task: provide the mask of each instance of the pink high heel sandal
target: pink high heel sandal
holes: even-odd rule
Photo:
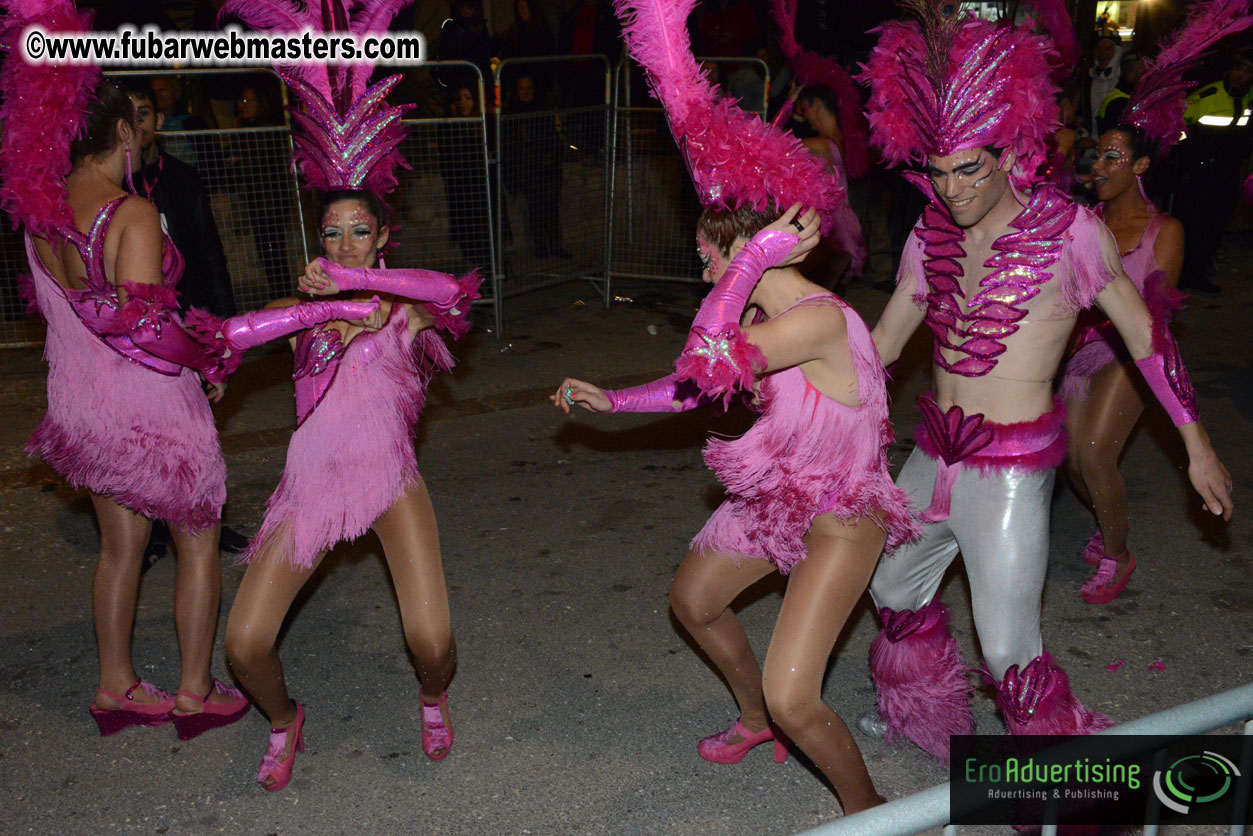
[[[453,740],[453,730],[447,700],[446,690],[436,703],[429,703],[420,697],[421,711],[421,740],[424,753],[433,761],[440,761],[448,756]],[[449,724],[445,726],[444,717],[447,713],[449,717]]]
[[[727,730],[701,740],[698,746],[698,754],[707,761],[722,764],[732,764],[740,762],[751,749],[769,740],[774,740],[774,759],[776,763],[784,763],[787,758],[787,748],[782,736],[776,736],[772,726],[768,725],[762,731],[754,733],[745,728],[738,719]],[[738,743],[727,743],[729,739],[736,736],[743,738]]]
[[[121,696],[99,688],[96,693],[118,701],[121,707],[114,709],[101,708],[93,704],[88,709],[97,723],[101,736],[109,736],[133,725],[158,726],[170,722],[175,700],[165,692],[142,680],[138,680]],[[134,694],[136,690],[157,698],[158,702],[142,702],[134,700]]]
[[[267,749],[259,768],[257,780],[265,790],[273,792],[284,789],[290,783],[296,752],[304,752],[303,733],[303,726],[305,719],[305,712],[301,704],[297,703],[297,716],[295,722],[290,726],[278,729],[272,728],[269,739]],[[284,760],[278,760],[287,746],[290,731],[295,731],[288,757]],[[267,784],[267,779],[273,782]]]
[[[182,713],[176,710],[171,712],[171,717],[180,740],[189,740],[211,729],[230,724],[240,719],[249,709],[249,699],[238,690],[213,679],[209,692],[202,697],[180,690],[177,696],[184,696],[203,705],[201,712]],[[224,703],[208,702],[214,691],[232,698],[230,702]]]

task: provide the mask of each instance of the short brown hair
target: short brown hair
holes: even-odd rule
[[[731,211],[718,207],[706,207],[702,212],[697,223],[697,232],[702,235],[722,252],[727,255],[737,238],[751,239],[755,234],[777,219],[781,213],[771,204],[763,211],[758,211],[748,204]]]

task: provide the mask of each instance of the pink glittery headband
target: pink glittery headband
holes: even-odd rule
[[[944,156],[969,148],[991,146],[1015,152],[1014,180],[1020,187],[1030,184],[1047,155],[1047,143],[1058,127],[1057,89],[1050,78],[1054,61],[1049,38],[1031,32],[1032,20],[1019,25],[989,22],[962,15],[952,3],[939,6],[926,0],[914,0],[905,7],[915,11],[922,21],[888,22],[878,30],[881,36],[858,78],[872,89],[867,109],[873,142],[889,164],[923,164],[929,155]]]
[[[798,203],[816,208],[822,216],[824,235],[835,227],[838,207],[848,200],[835,175],[805,149],[799,140],[740,110],[734,100],[719,95],[701,71],[691,52],[686,22],[697,0],[615,0],[615,10],[623,25],[624,39],[633,58],[646,70],[651,90],[664,106],[672,134],[682,152],[703,205],[734,209],[747,205],[763,211],[772,203],[780,209]]]
[[[314,190],[366,189],[383,199],[397,184],[395,167],[408,167],[398,148],[407,134],[400,120],[408,107],[389,107],[385,98],[403,77],[395,74],[366,89],[374,64],[362,61],[349,64],[313,63],[275,65],[278,72],[305,107],[304,111],[288,107],[293,127],[294,159],[308,187]],[[385,32],[392,17],[412,0],[320,0],[320,5],[297,6],[292,0],[227,0],[218,19],[235,18],[260,31],[337,31],[363,35],[369,32]]]
[[[1168,40],[1159,53],[1147,66],[1119,119],[1122,124],[1140,128],[1148,139],[1163,151],[1178,142],[1184,131],[1183,115],[1187,107],[1186,96],[1195,83],[1185,77],[1196,71],[1222,40],[1253,25],[1248,0],[1205,0],[1192,7],[1184,25]]]

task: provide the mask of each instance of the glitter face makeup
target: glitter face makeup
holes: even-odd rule
[[[702,280],[708,283],[716,283],[721,277],[727,268],[727,261],[716,245],[709,241],[702,235],[698,234],[696,239],[698,255],[702,266]]]
[[[340,200],[330,205],[324,215],[320,234],[324,250],[328,258],[338,264],[355,267],[372,266],[376,263],[379,244],[378,223],[362,203],[356,200]]]
[[[1104,202],[1117,196],[1127,189],[1135,187],[1135,175],[1132,171],[1135,159],[1126,135],[1122,131],[1112,130],[1107,132],[1101,137],[1097,159],[1093,161],[1092,167],[1093,183],[1098,199]]]

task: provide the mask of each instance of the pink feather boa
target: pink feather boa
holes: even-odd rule
[[[848,199],[836,177],[795,138],[743,112],[732,99],[718,96],[692,55],[686,22],[697,0],[615,0],[615,10],[623,26],[623,37],[633,58],[646,70],[651,90],[664,106],[671,130],[685,159],[703,205],[734,209],[747,204],[762,212],[771,206],[785,208],[795,203],[816,208],[822,216],[822,233],[827,235],[836,225],[837,207]]]
[[[37,24],[47,31],[74,32],[90,30],[91,13],[77,12],[69,0],[9,0],[3,4],[7,12],[0,27],[0,45],[10,53],[0,69],[0,86],[4,94],[0,117],[4,130],[0,137],[0,207],[14,216],[14,224],[24,223],[33,235],[51,240],[63,238],[66,230],[74,229],[73,214],[68,205],[64,179],[71,169],[69,146],[83,128],[82,117],[101,74],[95,66],[58,66],[29,64],[21,58],[20,36],[27,26]]]

